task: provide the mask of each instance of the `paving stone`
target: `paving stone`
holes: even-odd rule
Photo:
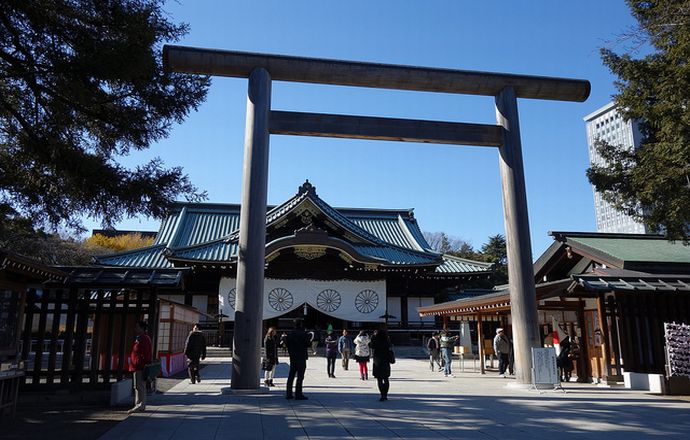
[[[280,363],[275,382],[279,385],[263,394],[245,395],[223,394],[222,389],[229,387],[230,359],[215,359],[203,369],[204,381],[193,386],[185,380],[152,400],[145,413],[130,416],[104,435],[101,439],[244,439],[271,440],[294,439],[381,439],[388,438],[421,439],[488,439],[568,440],[597,438],[631,440],[641,438],[690,439],[690,402],[646,394],[642,392],[573,383],[564,384],[565,392],[539,392],[506,387],[513,380],[498,378],[494,372],[483,376],[469,368],[463,372],[458,367],[455,379],[429,372],[427,361],[400,358],[394,366],[389,401],[379,402],[375,380],[361,381],[357,370],[343,371],[337,368],[335,380],[325,377],[325,358],[317,357],[309,360],[304,389],[309,401],[286,400],[284,387],[288,366]]]

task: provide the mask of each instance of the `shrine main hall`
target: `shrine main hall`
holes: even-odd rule
[[[459,258],[434,251],[425,239],[412,209],[384,209],[334,208],[318,196],[315,187],[307,180],[293,197],[281,204],[268,208],[266,216],[266,261],[263,306],[264,326],[289,327],[293,318],[303,318],[307,327],[346,329],[374,328],[386,321],[396,343],[406,343],[437,327],[434,317],[419,317],[418,308],[441,302],[465,288],[491,286],[492,264]],[[153,244],[148,247],[98,258],[97,265],[111,271],[120,269],[175,270],[184,281],[177,288],[158,291],[159,298],[194,307],[207,316],[206,326],[220,322],[224,341],[229,341],[233,326],[236,289],[240,204],[178,203],[163,221]]]

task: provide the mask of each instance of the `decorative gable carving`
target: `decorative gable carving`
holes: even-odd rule
[[[302,259],[309,260],[313,260],[318,259],[326,255],[326,248],[322,246],[296,246],[294,250],[295,255]]]

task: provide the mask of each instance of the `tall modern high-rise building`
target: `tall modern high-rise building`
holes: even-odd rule
[[[605,165],[605,161],[598,153],[595,146],[596,140],[602,140],[614,145],[624,145],[631,149],[638,148],[642,137],[639,128],[639,121],[633,120],[625,121],[612,102],[585,116],[590,165]],[[600,193],[593,187],[597,231],[611,233],[639,233],[643,234],[649,232],[646,227],[629,216],[615,209],[612,205],[605,201]]]

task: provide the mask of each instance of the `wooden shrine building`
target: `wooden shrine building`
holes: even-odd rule
[[[369,328],[387,322],[397,343],[405,343],[425,329],[429,331],[436,327],[435,317],[420,318],[416,309],[445,299],[447,292],[466,286],[488,286],[492,273],[491,264],[442,255],[432,250],[424,238],[412,210],[333,208],[317,195],[315,187],[306,180],[295,196],[280,205],[269,207],[266,217],[266,262],[263,307],[264,324],[287,329],[294,318],[303,317],[308,327]],[[187,270],[184,289],[166,294],[166,299],[193,306],[202,312],[219,317],[223,330],[220,343],[228,344],[233,327],[239,230],[240,206],[235,204],[179,203],[163,222],[153,246],[98,258],[98,264],[105,270],[135,268],[139,270]]]
[[[552,332],[554,322],[572,337],[577,337],[581,350],[580,360],[577,364],[578,381],[621,381],[623,372],[664,374],[665,365],[663,324],[667,322],[690,323],[690,247],[678,242],[669,242],[661,236],[646,235],[562,232],[551,232],[554,242],[535,263],[534,268],[541,334],[545,341]],[[487,318],[500,321],[493,326],[510,327],[510,292],[505,286],[487,294],[419,308],[420,316],[440,316],[449,319],[479,322],[480,340],[494,337],[481,322]]]

